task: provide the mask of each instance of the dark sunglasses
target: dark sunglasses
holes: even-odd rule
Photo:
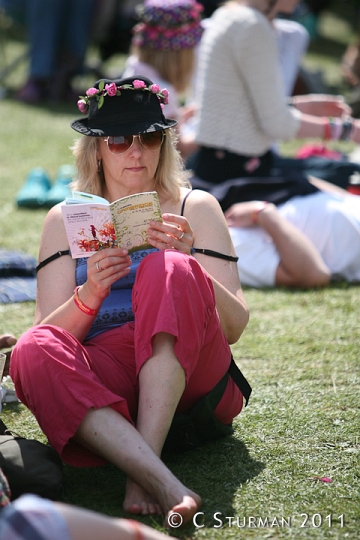
[[[107,143],[108,149],[115,154],[120,154],[125,152],[130,149],[133,144],[135,138],[138,138],[142,146],[146,149],[150,150],[154,150],[160,147],[164,139],[165,135],[164,131],[152,131],[154,132],[142,133],[135,135],[109,136],[102,139]]]

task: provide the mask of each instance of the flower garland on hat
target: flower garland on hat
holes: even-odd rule
[[[98,88],[92,87],[87,90],[85,96],[80,96],[77,104],[80,111],[84,114],[88,113],[90,105],[90,101],[93,97],[97,100],[98,110],[102,107],[106,96],[112,97],[121,95],[121,90],[139,90],[148,91],[156,95],[160,102],[161,106],[168,104],[168,89],[161,89],[159,85],[153,84],[147,86],[144,81],[135,79],[132,84],[127,84],[118,86],[113,82],[105,84],[105,80],[101,80],[98,86]]]

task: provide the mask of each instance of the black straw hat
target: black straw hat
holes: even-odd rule
[[[162,108],[168,101],[168,93],[166,89],[161,90],[159,86],[147,78],[141,76],[137,78],[131,77],[124,79],[110,80],[104,79],[97,81],[94,86],[87,91],[85,96],[81,96],[77,104],[82,113],[88,113],[88,117],[75,120],[71,123],[71,127],[76,131],[84,135],[99,137],[108,136],[133,135],[138,133],[158,131],[170,128],[176,125],[177,121],[165,118]]]

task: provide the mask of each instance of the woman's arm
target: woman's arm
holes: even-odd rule
[[[237,63],[238,71],[245,81],[256,117],[263,132],[267,137],[273,140],[288,140],[294,138],[322,138],[327,137],[329,117],[347,117],[351,112],[350,107],[346,104],[341,96],[319,95],[296,96],[292,100],[292,108],[285,100],[284,95],[280,61],[273,33],[269,31],[268,25],[261,18],[246,27],[239,27],[235,43],[239,52],[234,58]],[[350,139],[356,142],[360,142],[360,121],[354,120],[355,127]],[[334,131],[334,139],[339,138],[341,132],[340,128]]]
[[[186,201],[185,213],[184,217],[175,214],[163,213],[163,223],[153,222],[149,232],[149,238],[152,245],[160,249],[176,249],[191,255],[191,247],[213,250],[228,255],[235,256],[235,252],[223,214],[219,204],[213,196],[200,190],[194,190]],[[232,262],[196,253],[194,256],[211,277],[214,285],[216,300],[216,305],[224,332],[229,343],[235,343],[239,338],[247,324],[249,316],[247,307],[242,291],[236,262]]]
[[[274,204],[257,201],[234,204],[225,214],[228,225],[235,227],[249,227],[254,226],[254,221],[266,231],[272,239],[280,256],[280,261],[276,273],[276,286],[291,286],[304,288],[324,286],[328,285],[330,280],[330,272],[324,263],[320,255],[308,238],[297,228],[281,216]]]
[[[52,324],[67,330],[81,342],[85,338],[97,314],[90,315],[84,312],[75,304],[73,294],[76,283],[75,278],[76,261],[69,256],[62,256],[40,269],[38,273],[37,298],[35,316],[35,324]],[[96,312],[100,307],[105,297],[109,294],[111,284],[128,273],[131,260],[127,254],[126,250],[109,248],[96,253],[89,258],[88,265],[88,279],[79,289],[78,294],[82,303]],[[68,243],[59,204],[50,210],[45,220],[40,243],[39,258],[40,262],[59,251],[68,249]],[[99,260],[104,271],[98,272],[96,264]]]
[[[72,540],[161,540],[175,540],[174,538],[140,522],[129,519],[111,517],[94,511],[55,501],[54,505],[65,521],[69,531]]]
[[[310,176],[309,175],[308,179],[310,183],[311,183],[315,186],[322,191],[330,193],[337,193],[343,196],[345,195],[348,196],[350,195],[348,191],[325,180],[320,179],[316,177]]]
[[[239,339],[249,320],[249,314],[246,302],[241,287],[237,263],[201,254],[194,254],[196,258],[212,279],[216,297],[216,305],[225,334],[229,343],[234,343]],[[233,246],[223,212],[217,200],[209,194],[195,189],[187,200],[185,214],[189,221],[194,232],[194,241],[193,245],[195,248],[210,249],[227,255],[236,256],[235,250]]]
[[[296,108],[304,114],[316,116],[323,116],[338,117],[351,115],[351,107],[345,103],[343,96],[339,95],[313,94],[307,94],[305,95],[298,95],[291,98],[290,104]]]

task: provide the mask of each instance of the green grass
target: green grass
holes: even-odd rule
[[[183,482],[202,496],[203,504],[198,522],[202,527],[190,526],[181,531],[174,531],[174,535],[184,539],[277,538],[358,538],[360,526],[360,465],[359,416],[360,410],[359,321],[360,287],[338,284],[321,291],[260,290],[244,289],[252,317],[243,336],[233,348],[234,355],[253,386],[253,394],[249,405],[234,422],[235,431],[232,437],[186,454],[167,457],[166,463]],[[8,99],[0,101],[1,132],[0,153],[1,218],[0,223],[1,245],[7,249],[21,249],[36,256],[45,210],[17,210],[14,199],[31,168],[43,165],[53,179],[60,165],[72,162],[70,147],[75,136],[68,124],[78,115],[76,107],[28,107],[11,100],[11,92],[23,81],[25,62],[5,81],[9,92]],[[121,508],[125,485],[124,474],[110,466],[93,469],[76,469],[65,467],[64,500],[113,515],[125,516]],[[34,304],[30,303],[0,305],[0,332],[13,332],[18,336],[32,324]],[[1,417],[18,433],[47,442],[35,419],[22,404],[5,406]],[[339,57],[318,52],[330,76],[339,81]],[[22,50],[22,43],[13,41],[7,48],[8,57],[15,58]],[[306,59],[319,67],[314,50],[320,50],[324,44],[321,39]],[[148,517],[140,520],[162,530],[162,519]],[[344,49],[344,36],[340,40],[334,30],[331,38],[338,43],[338,51]],[[246,527],[229,526],[230,517],[238,518],[240,526],[246,521]],[[319,482],[318,477],[331,477],[332,483]]]

